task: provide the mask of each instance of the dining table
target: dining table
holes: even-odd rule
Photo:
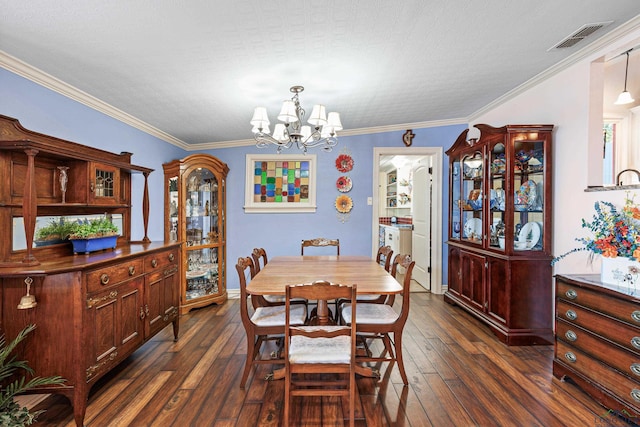
[[[403,286],[388,272],[372,258],[366,256],[346,255],[335,255],[311,256],[277,256],[269,260],[267,264],[249,282],[246,289],[249,295],[285,295],[287,285],[311,283],[318,280],[322,280],[338,284],[357,285],[357,295],[389,295],[402,293]],[[329,324],[332,320],[328,307],[320,303],[317,307],[316,324]],[[356,369],[360,375],[371,376],[378,375],[370,369],[361,367]],[[273,378],[278,379],[284,374],[281,370],[275,372]],[[356,330],[357,328],[357,312],[356,314]]]

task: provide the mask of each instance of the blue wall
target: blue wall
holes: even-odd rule
[[[340,137],[338,146],[330,154],[318,150],[317,195],[317,212],[310,214],[244,214],[244,197],[245,155],[249,153],[273,154],[275,149],[259,149],[253,146],[219,149],[206,151],[228,164],[230,169],[227,187],[227,278],[227,288],[238,289],[237,276],[233,267],[238,257],[248,255],[254,247],[265,247],[269,257],[299,253],[301,239],[321,236],[341,239],[341,254],[371,255],[371,242],[372,206],[367,205],[367,198],[373,196],[373,147],[402,147],[402,131],[376,134]],[[132,163],[155,169],[149,179],[151,217],[149,224],[149,237],[153,240],[163,240],[163,163],[192,154],[26,79],[0,68],[0,113],[18,119],[25,128],[64,139],[114,152],[128,151],[134,153]],[[354,160],[354,168],[349,174],[354,184],[350,194],[355,204],[349,220],[343,224],[337,219],[334,203],[338,193],[335,187],[336,180],[341,174],[335,169],[335,159],[344,147],[349,149]],[[413,147],[450,147],[466,125],[455,125],[413,130],[416,135],[413,141]],[[142,238],[141,197],[144,180],[138,174],[133,181],[133,239]],[[443,195],[447,196],[447,157],[444,158]],[[443,248],[443,281],[446,281],[446,248]],[[446,230],[447,207],[445,199],[442,227]]]

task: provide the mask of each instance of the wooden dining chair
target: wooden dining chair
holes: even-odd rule
[[[376,262],[383,267],[388,273],[390,270],[393,251],[390,246],[384,246],[379,248],[376,257]],[[388,295],[367,294],[357,295],[357,302],[374,303],[384,304],[387,299]],[[340,311],[344,303],[350,302],[346,300],[340,300],[336,302],[335,322],[340,322]]]
[[[378,249],[376,257],[376,262],[384,267],[387,272],[391,272],[390,271],[393,252],[391,246],[383,246]]]
[[[316,239],[302,240],[301,243],[301,255],[304,255],[304,251],[305,247],[323,247],[332,246],[336,247],[337,255],[340,255],[340,246],[339,239],[314,238]]]
[[[284,359],[277,354],[271,359],[262,359],[260,355],[262,344],[268,341],[282,339],[285,332],[286,312],[290,312],[289,323],[295,325],[303,325],[306,320],[306,305],[298,304],[289,307],[284,305],[276,306],[257,307],[250,314],[248,304],[248,294],[246,290],[247,276],[251,277],[254,265],[251,257],[240,257],[236,265],[236,269],[239,275],[240,291],[240,309],[241,319],[245,329],[247,342],[247,353],[244,371],[239,388],[244,388],[252,366],[256,364],[265,364],[284,363]]]
[[[355,302],[351,303],[352,323],[348,325],[297,326],[292,323],[292,315],[286,314],[285,341],[285,391],[283,425],[289,427],[293,396],[347,396],[349,400],[349,425],[354,427],[356,386],[355,382],[356,308]],[[301,298],[325,301],[343,298],[355,301],[357,285],[349,285],[333,284],[326,281],[317,281],[310,284],[290,285],[286,286],[286,307],[291,310],[296,306],[290,303],[295,298]]]
[[[381,362],[388,361],[397,363],[400,374],[405,385],[408,383],[403,361],[402,344],[402,333],[409,313],[410,293],[410,285],[412,273],[415,264],[410,255],[398,254],[394,259],[392,266],[392,271],[395,278],[399,267],[404,269],[404,278],[402,284],[402,305],[399,313],[394,310],[393,305],[396,298],[388,298],[385,304],[367,303],[357,303],[357,332],[362,340],[380,339],[384,342],[385,351],[377,357],[369,354],[358,358],[360,362]],[[350,324],[353,320],[351,305],[346,305],[341,311],[341,324]]]
[[[276,306],[285,304],[285,299],[284,295],[252,295],[251,298],[254,308],[261,306]],[[251,277],[253,278],[268,262],[267,254],[264,248],[254,248],[252,252],[252,257],[254,265],[253,273]],[[302,299],[296,299],[294,303],[307,305],[307,301]],[[261,265],[261,260],[262,262],[262,268]]]

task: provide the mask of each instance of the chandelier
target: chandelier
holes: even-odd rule
[[[253,127],[254,138],[257,147],[264,148],[272,144],[276,146],[279,154],[283,148],[288,149],[295,145],[306,153],[309,148],[320,147],[325,151],[331,151],[333,147],[337,145],[337,132],[343,129],[338,112],[326,112],[325,106],[320,104],[315,105],[307,121],[312,126],[302,125],[306,111],[301,107],[299,100],[299,94],[304,90],[304,86],[294,86],[289,89],[294,94],[291,99],[283,102],[282,109],[277,117],[280,122],[275,125],[273,134],[270,133],[269,124],[270,124],[265,107],[256,107],[252,118],[250,122]]]

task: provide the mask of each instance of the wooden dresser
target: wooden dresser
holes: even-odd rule
[[[607,408],[630,417],[640,416],[640,300],[638,296],[640,289],[636,290],[601,284],[598,275],[557,275],[556,280],[556,325],[555,356],[553,366],[553,376],[563,380],[568,377],[601,404]]]

